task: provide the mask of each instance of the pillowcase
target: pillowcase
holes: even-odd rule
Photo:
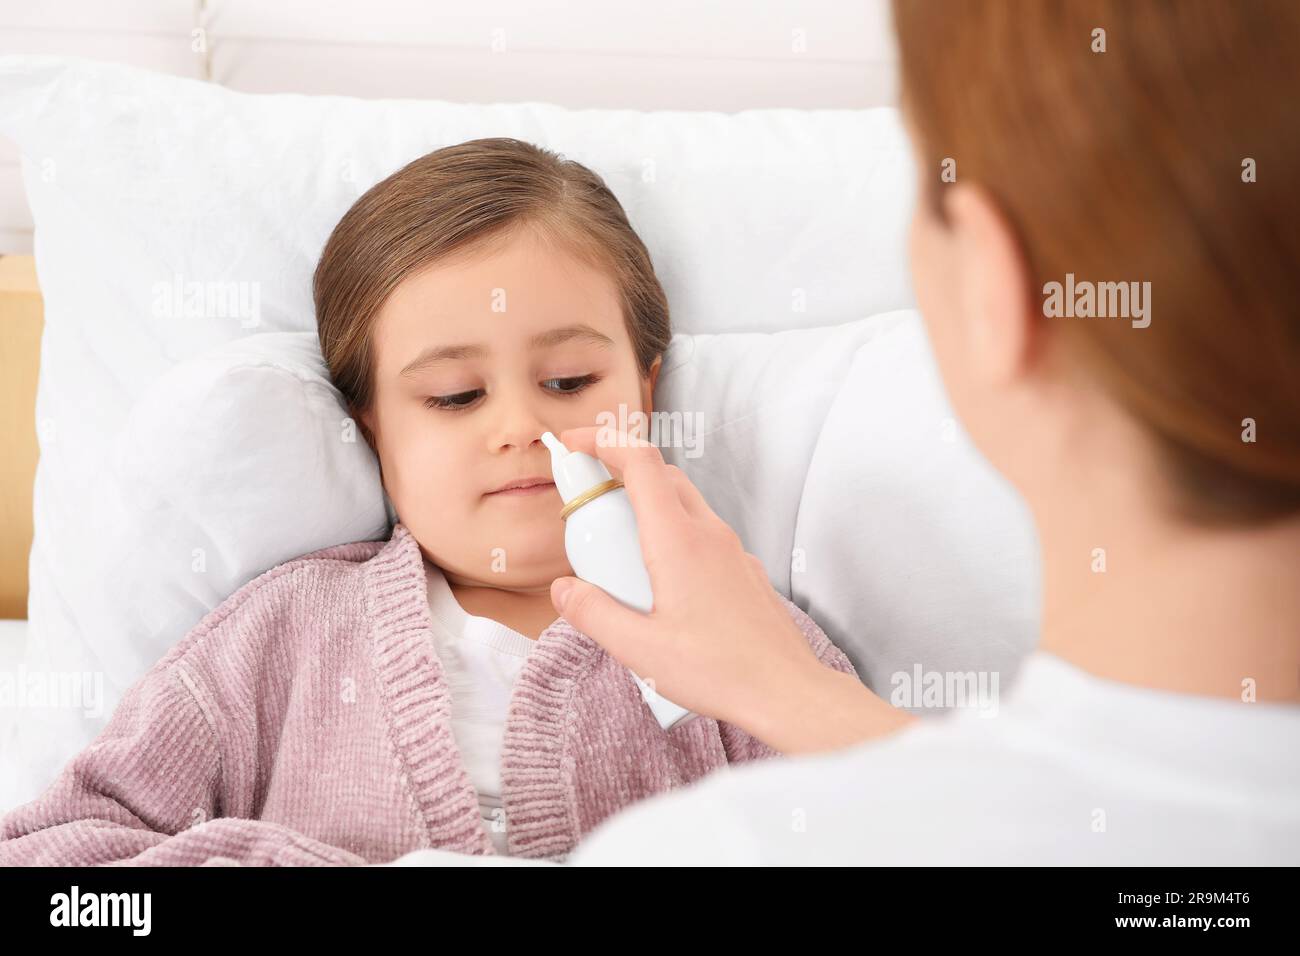
[[[78,605],[113,625],[97,631],[95,644],[111,688],[126,688],[212,608],[260,573],[303,554],[341,542],[387,538],[389,521],[377,460],[346,413],[341,396],[331,382],[314,333],[269,333],[238,340],[178,365],[155,382],[134,407],[117,442],[110,482],[118,508],[113,538],[131,556],[100,577],[89,576],[78,584]]]
[[[883,324],[873,317],[841,325],[764,334],[738,333],[675,336],[655,392],[655,408],[682,418],[683,427],[661,426],[658,442],[666,460],[682,468],[716,512],[739,534],[747,549],[763,560],[775,589],[790,596],[792,550],[809,468],[822,426],[857,353],[878,335]],[[678,446],[664,440],[678,434],[685,436]]]
[[[952,411],[919,314],[907,311],[872,318],[875,334],[856,351],[822,425],[807,471],[793,538],[794,564],[790,595],[848,655],[865,683],[887,700],[896,686],[903,693],[938,674],[945,678],[974,673],[988,687],[1009,687],[1022,659],[1038,642],[1040,559],[1033,519],[1016,491],[976,449]]]

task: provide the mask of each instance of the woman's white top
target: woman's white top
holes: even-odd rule
[[[938,714],[893,736],[832,753],[739,764],[721,769],[693,786],[649,798],[604,821],[573,851],[569,864],[1154,864],[1300,864],[1300,706],[1250,703],[1147,689],[1099,678],[1041,650],[1028,657],[996,705]]]
[[[501,756],[506,714],[513,685],[536,641],[490,618],[469,614],[460,606],[440,569],[425,560],[428,599],[434,622],[433,634],[437,651],[445,671],[450,695],[452,731],[468,774],[477,792],[483,819],[499,854],[506,854],[505,818],[501,802]]]

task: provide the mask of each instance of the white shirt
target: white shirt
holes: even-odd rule
[[[1145,689],[1099,678],[1041,650],[1029,657],[989,717],[974,708],[936,716],[891,737],[835,752],[725,767],[690,787],[649,798],[605,820],[578,846],[567,862],[578,865],[646,864],[1150,864],[1155,865],[1300,864],[1300,706],[1252,703]]]
[[[483,820],[499,854],[506,854],[505,816],[501,808],[501,756],[506,715],[513,685],[536,641],[492,619],[467,613],[456,599],[441,570],[425,560],[428,599],[434,622],[433,634],[437,652],[445,670],[451,701],[451,727],[460,753],[478,797]]]

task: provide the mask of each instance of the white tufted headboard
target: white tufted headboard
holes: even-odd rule
[[[732,111],[762,107],[863,108],[896,103],[895,59],[886,0],[661,0],[653,4],[615,4],[602,0],[539,3],[534,0],[480,0],[470,3],[429,0],[371,0],[323,4],[309,0],[70,0],[38,5],[26,0],[0,0],[0,52],[47,53],[93,57],[211,81],[245,92],[331,93],[367,97],[429,98],[463,102],[543,100],[565,106]],[[13,145],[0,140],[0,254],[30,252],[32,223],[21,186],[19,159]]]

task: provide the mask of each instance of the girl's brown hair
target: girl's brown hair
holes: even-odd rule
[[[1293,0],[1095,0],[1088,2],[1032,0],[894,0],[893,11],[900,52],[903,106],[917,132],[924,198],[941,217],[941,164],[954,159],[957,182],[977,183],[990,193],[1017,232],[1028,265],[1031,301],[1042,301],[1046,282],[1064,283],[1067,272],[1084,281],[1150,281],[1150,325],[1141,329],[1122,319],[1060,318],[1070,348],[1158,440],[1183,513],[1196,520],[1241,522],[1279,517],[1300,509],[1300,129],[1293,107],[1300,90],[1300,5]]]
[[[625,322],[642,376],[648,375],[655,358],[663,354],[671,336],[669,306],[644,244],[633,230],[620,203],[601,178],[586,167],[543,148],[511,138],[486,138],[438,149],[410,163],[366,191],[338,222],[324,247],[314,275],[313,289],[320,346],[332,379],[372,449],[374,438],[359,420],[374,400],[372,328],[383,303],[404,278],[454,253],[467,252],[524,227],[534,227],[595,266],[609,271],[619,289]]]

